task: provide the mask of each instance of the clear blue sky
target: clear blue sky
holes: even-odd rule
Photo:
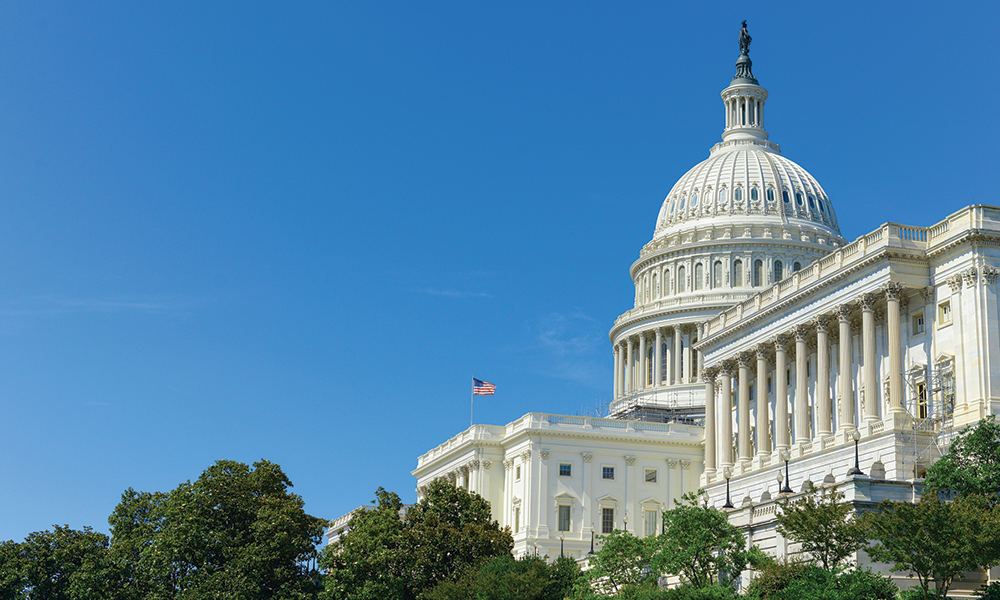
[[[651,235],[660,203],[675,181],[719,140],[724,118],[719,94],[734,74],[740,20],[748,19],[755,75],[769,91],[767,125],[773,141],[821,182],[836,207],[844,235],[851,240],[888,220],[927,226],[968,203],[998,203],[1000,84],[996,69],[1000,3],[736,3],[614,2],[473,2],[389,3],[18,2],[0,6],[0,515],[0,541],[59,524],[103,529],[124,488],[168,491],[219,459],[277,461],[289,474],[311,513],[332,519],[369,500],[380,485],[413,502],[415,458],[468,426],[471,376],[497,383],[498,395],[477,400],[476,422],[504,424],[529,411],[575,414],[610,398],[612,356],[606,332],[634,297],[627,269]]]

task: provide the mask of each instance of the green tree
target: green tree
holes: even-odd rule
[[[904,571],[917,578],[926,597],[930,592],[930,584],[934,584],[937,598],[945,598],[953,580],[965,571],[994,565],[1000,557],[1000,518],[980,496],[963,496],[952,502],[943,502],[935,494],[925,495],[918,504],[887,501],[880,503],[876,512],[866,514],[863,520],[874,545],[867,549],[869,556],[876,561],[890,564],[893,571]]]
[[[32,533],[22,543],[4,542],[0,547],[0,600],[26,600],[30,598],[43,598],[47,600],[104,600],[118,597],[121,584],[118,569],[109,554],[109,537],[86,526],[82,531],[56,525],[53,530]]]
[[[398,496],[381,489],[377,492],[378,506],[355,515],[341,543],[323,549],[320,564],[328,571],[322,598],[334,600],[345,598],[410,600],[423,597],[441,581],[456,582],[470,568],[479,566],[495,556],[510,555],[513,545],[511,532],[492,520],[488,501],[442,480],[436,480],[430,484],[424,498],[401,517],[403,506]]]
[[[706,502],[700,501],[704,494],[703,489],[697,492],[685,494],[680,501],[675,500],[676,507],[663,513],[663,533],[652,540],[652,565],[654,571],[676,574],[696,587],[703,588],[716,581],[716,576],[722,573],[736,575],[744,569],[750,560],[758,555],[760,551],[747,550],[744,536],[736,527],[730,524],[726,514],[708,506]]]
[[[424,596],[429,600],[563,600],[570,591],[575,581],[580,576],[580,570],[575,561],[566,557],[557,559],[552,565],[540,557],[527,556],[516,559],[509,555],[503,555],[491,559],[478,569],[471,569],[458,582],[442,581]]]
[[[898,588],[889,578],[866,569],[856,569],[849,572],[841,572],[840,569],[827,570],[810,563],[798,562],[788,562],[780,563],[773,560],[749,585],[745,595],[746,600],[896,600]]]
[[[169,493],[141,493],[128,489],[109,520],[112,531],[111,548],[113,556],[127,569],[125,580],[129,598],[158,600],[211,597],[269,599],[300,599],[315,598],[320,588],[319,573],[308,566],[316,556],[325,521],[305,513],[302,498],[288,491],[292,484],[279,466],[266,461],[257,462],[252,467],[233,461],[219,461],[207,469],[194,483],[185,482]]]
[[[1000,429],[1000,423],[991,415],[976,424],[963,429],[956,440],[952,444],[949,452],[928,469],[925,483],[927,487],[936,492],[951,491],[964,496],[975,494],[987,499],[991,506],[996,506],[1000,500]]]
[[[867,538],[850,503],[843,501],[845,495],[834,486],[818,490],[810,483],[806,495],[793,502],[788,502],[781,506],[777,528],[783,536],[801,544],[802,550],[810,553],[823,569],[831,571],[842,564],[866,543]]]
[[[614,530],[610,534],[599,536],[603,543],[600,549],[591,559],[589,568],[586,575],[596,592],[606,594],[618,594],[627,588],[636,586],[645,580],[656,577],[650,569],[651,549],[649,538],[639,538],[624,530]]]

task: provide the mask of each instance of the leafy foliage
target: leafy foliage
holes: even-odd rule
[[[707,587],[719,573],[737,574],[743,570],[755,553],[745,550],[745,536],[734,526],[729,524],[727,515],[699,501],[703,494],[703,491],[685,494],[674,509],[665,512],[663,516],[663,533],[652,540],[652,571],[677,574],[698,588]]]
[[[810,483],[806,494],[794,502],[786,503],[781,507],[777,528],[783,536],[801,544],[802,550],[810,553],[823,569],[830,571],[841,565],[867,542],[865,532],[859,524],[852,505],[843,501],[845,495],[834,486],[819,491]]]
[[[319,573],[306,567],[316,556],[316,546],[320,541],[325,521],[305,514],[303,499],[287,490],[293,485],[278,466],[267,461],[256,462],[252,467],[233,461],[219,461],[207,469],[194,483],[185,482],[169,493],[142,493],[128,489],[109,520],[112,529],[111,552],[118,563],[126,568],[124,589],[127,598],[158,600],[173,598],[218,597],[292,599],[315,598],[319,590]]]
[[[745,596],[749,600],[895,600],[899,589],[889,578],[866,569],[861,569],[845,572],[824,569],[812,564],[800,562],[782,562],[772,561],[757,578],[752,581]]]
[[[1000,430],[1000,425],[992,414],[973,426],[965,427],[952,445],[949,452],[928,469],[925,484],[934,491],[952,491],[962,496],[977,495],[987,499],[991,506],[996,506],[1000,501]]]
[[[0,600],[26,600],[30,598],[44,598],[48,600],[102,600],[115,598],[120,587],[119,571],[109,555],[109,537],[86,526],[82,531],[56,525],[54,530],[32,533],[21,544],[11,541],[0,544]]]
[[[925,595],[929,592],[931,582],[935,584],[937,598],[944,598],[954,578],[965,571],[993,565],[1000,559],[1000,522],[985,500],[975,495],[961,497],[953,502],[942,502],[935,494],[925,495],[918,504],[887,501],[880,503],[878,511],[864,516],[870,537],[877,543],[866,550],[870,557],[879,562],[890,563],[892,571],[904,571],[916,576]]]
[[[380,488],[376,493],[378,505],[372,509],[355,515],[347,532],[339,544],[329,546],[321,553],[320,564],[327,572],[322,598],[336,600],[344,598],[409,600],[427,597],[440,582],[452,582],[456,586],[443,586],[437,594],[452,593],[463,585],[459,580],[471,568],[478,567],[493,557],[509,555],[514,544],[510,531],[491,519],[489,502],[441,479],[431,483],[424,498],[401,517],[403,505],[398,496]]]
[[[639,538],[624,530],[615,530],[609,534],[600,536],[602,547],[592,558],[589,569],[586,573],[594,589],[603,594],[616,594],[627,588],[636,586],[651,577],[655,578],[650,569],[651,547],[649,542],[650,538]]]
[[[551,565],[540,557],[523,557],[517,560],[508,554],[491,559],[479,569],[470,569],[465,576],[456,582],[442,581],[424,596],[428,600],[563,600],[571,590],[574,583],[581,573],[575,561],[569,558],[559,558]]]

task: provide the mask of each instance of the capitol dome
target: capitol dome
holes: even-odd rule
[[[773,284],[795,275],[800,269],[844,244],[831,200],[812,174],[784,156],[765,130],[764,108],[768,93],[752,74],[749,56],[749,35],[743,30],[736,75],[721,93],[726,116],[721,140],[711,148],[709,157],[686,172],[673,186],[660,207],[652,239],[644,245],[629,271],[635,287],[634,306],[616,319],[609,336],[614,345],[615,365],[614,399],[610,409],[613,416],[646,420],[696,419],[705,406],[701,380],[702,358],[695,349],[707,320]]]

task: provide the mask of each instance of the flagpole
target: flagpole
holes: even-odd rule
[[[473,376],[472,388],[470,396],[470,428],[473,426],[474,420],[473,414],[474,406],[475,379]]]

